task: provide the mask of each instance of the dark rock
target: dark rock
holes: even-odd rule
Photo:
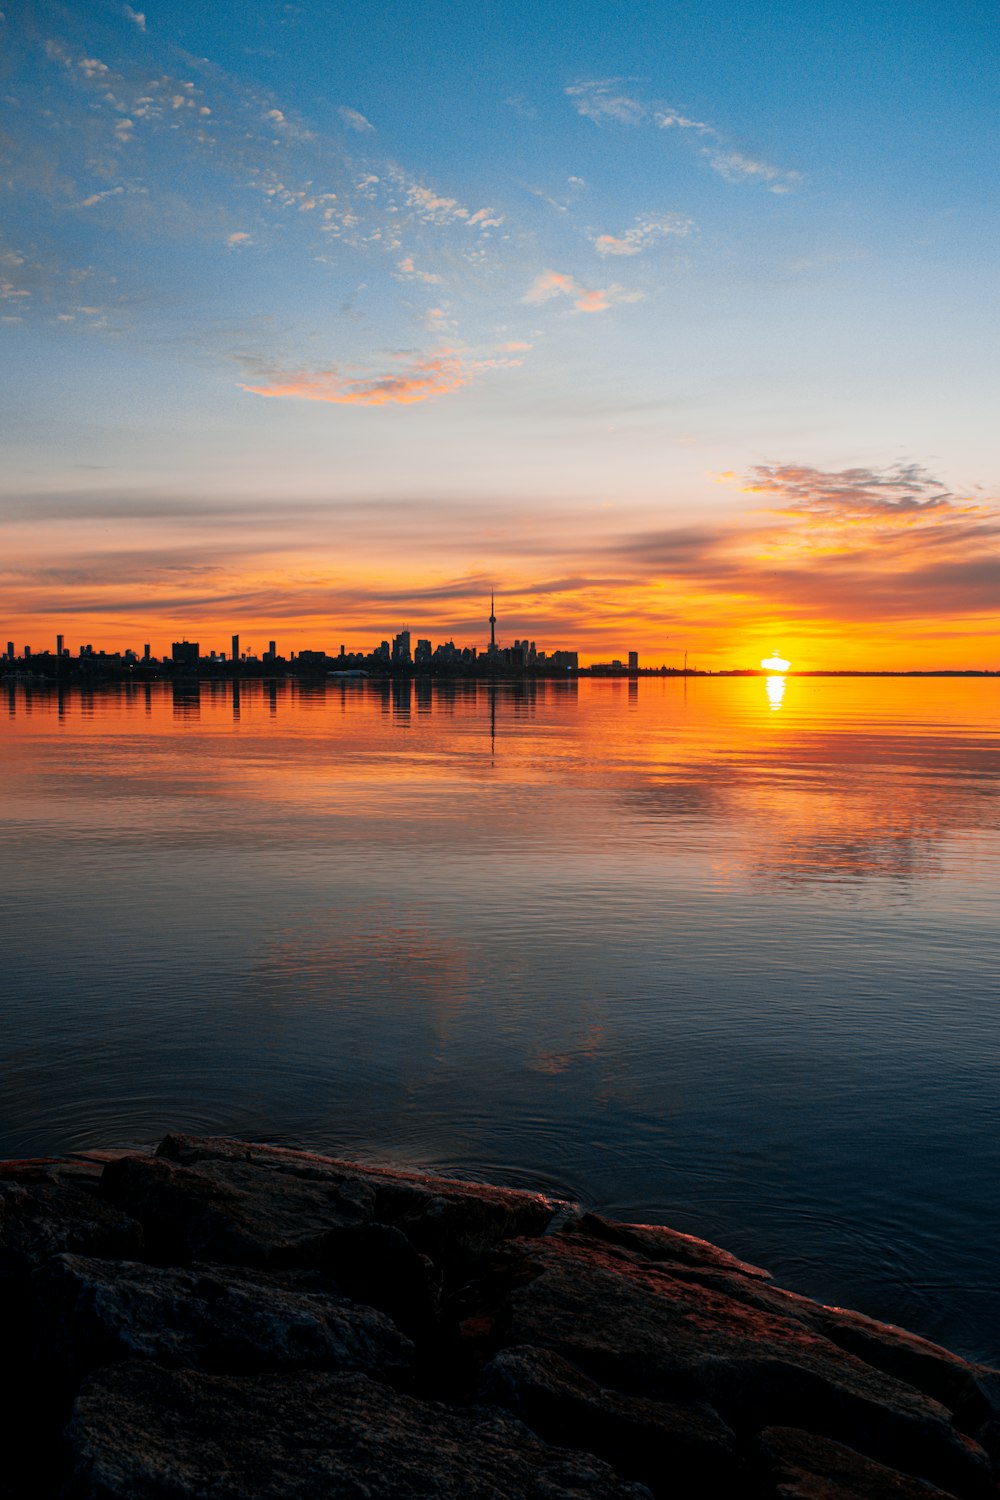
[[[226,1140],[171,1136],[154,1156],[98,1152],[79,1162],[0,1163],[0,1315],[10,1396],[0,1404],[0,1498],[9,1500],[333,1500],[618,1497],[694,1500],[718,1494],[765,1500],[840,1500],[847,1496],[1000,1500],[1000,1376],[896,1328],[775,1288],[765,1272],[686,1234],[579,1214],[540,1196]],[[67,1449],[58,1444],[76,1398]]]
[[[709,1242],[660,1226],[617,1223],[588,1211],[564,1227],[567,1234],[579,1233],[589,1238],[621,1246],[645,1259],[668,1264],[675,1270],[719,1271],[743,1276],[756,1281],[770,1281],[770,1272],[743,1261]]]
[[[456,1410],[402,1396],[361,1376],[300,1375],[229,1378],[163,1370],[132,1363],[98,1372],[81,1391],[68,1434],[73,1466],[64,1500],[333,1500],[589,1500],[649,1500],[647,1489],[621,1480],[600,1460],[545,1445],[509,1416],[475,1410]]]
[[[162,1364],[220,1372],[248,1373],[303,1368],[397,1374],[412,1365],[413,1347],[383,1314],[332,1293],[305,1289],[260,1276],[213,1267],[179,1269],[64,1255],[54,1257],[36,1275],[40,1330],[55,1358],[72,1375],[111,1361],[140,1357]]]
[[[497,1328],[505,1343],[552,1349],[605,1388],[660,1401],[705,1402],[741,1437],[769,1426],[793,1426],[836,1439],[879,1462],[928,1479],[958,1496],[996,1495],[991,1466],[984,1450],[957,1430],[947,1408],[907,1384],[876,1369],[792,1317],[749,1305],[718,1285],[706,1286],[615,1246],[574,1233],[559,1233],[546,1239],[524,1242],[524,1253],[538,1274],[511,1292]]]
[[[598,1454],[624,1476],[645,1482],[655,1493],[678,1497],[731,1493],[738,1476],[735,1436],[709,1406],[649,1400],[637,1395],[624,1396],[601,1387],[554,1353],[528,1347],[517,1347],[500,1352],[484,1370],[480,1399],[509,1409],[549,1442]]]
[[[65,1251],[113,1257],[127,1257],[141,1254],[143,1245],[142,1229],[135,1219],[103,1200],[98,1191],[100,1169],[73,1163],[6,1163],[0,1163],[0,1276],[25,1276],[52,1255]]]
[[[354,1202],[363,1210],[358,1219],[374,1221],[399,1227],[417,1248],[447,1271],[485,1253],[507,1238],[543,1233],[559,1205],[543,1195],[482,1184],[458,1182],[415,1172],[364,1166],[303,1152],[220,1139],[170,1135],[159,1147],[158,1156],[192,1169],[219,1182],[241,1187],[251,1181],[259,1194],[264,1174],[274,1194],[284,1194],[292,1183],[308,1183]]]
[[[794,1429],[769,1428],[760,1437],[758,1450],[767,1472],[771,1493],[783,1500],[891,1500],[931,1500],[946,1493],[924,1481],[883,1466],[836,1442]]]
[[[332,1230],[370,1219],[375,1198],[363,1183],[341,1184],[292,1175],[262,1172],[248,1162],[206,1163],[195,1170],[158,1157],[132,1156],[108,1162],[102,1177],[102,1192],[142,1222],[151,1254],[167,1261],[214,1260],[227,1263],[263,1266],[314,1265],[325,1260],[324,1248]]]

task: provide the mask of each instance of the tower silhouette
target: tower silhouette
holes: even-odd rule
[[[489,619],[491,633],[490,642],[491,647],[495,647],[495,628],[496,620],[494,602],[494,594],[491,590],[491,611]]]

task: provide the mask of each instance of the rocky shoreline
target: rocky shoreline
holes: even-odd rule
[[[1000,1375],[888,1325],[778,1289],[764,1272],[703,1241],[663,1228],[617,1223],[529,1193],[356,1164],[238,1141],[171,1135],[154,1154],[90,1153],[76,1159],[0,1163],[0,1290],[6,1382],[0,1496],[15,1500],[565,1500],[680,1500],[717,1496],[831,1500],[838,1496],[995,1498],[1000,1492]]]

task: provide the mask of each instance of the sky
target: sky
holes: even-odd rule
[[[492,588],[501,644],[525,637],[599,661],[637,648],[646,664],[750,667],[776,649],[797,667],[1000,668],[1000,464],[996,442],[999,31],[993,4],[614,0],[481,0],[221,3],[0,0],[0,642],[120,648],[187,638],[222,649],[235,629],[247,646],[369,648],[394,631],[484,645]]]

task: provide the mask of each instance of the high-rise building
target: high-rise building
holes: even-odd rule
[[[240,639],[238,634],[233,634],[231,640],[231,659],[233,663],[238,663],[240,659]]]
[[[7,655],[8,659],[13,661],[15,658],[15,650],[13,641],[7,641]]]
[[[150,643],[144,643],[142,660],[148,663],[150,659],[151,648]]]
[[[630,674],[635,675],[638,671],[638,655],[637,651],[629,651],[628,656],[628,670]]]
[[[427,639],[418,639],[414,655],[414,664],[420,666],[425,666],[430,664],[432,656],[432,652],[431,641]]]
[[[409,631],[405,630],[398,633],[394,638],[392,650],[392,660],[395,665],[409,665],[411,661],[411,639]]]
[[[273,662],[276,657],[276,641],[273,640],[269,641],[267,656],[269,660]]]
[[[185,640],[180,642],[173,642],[171,649],[171,659],[174,664],[184,666],[197,667],[200,657],[200,647],[198,642],[189,642]]]
[[[61,658],[63,654],[63,648],[64,638],[61,633],[56,635],[56,655]]]

